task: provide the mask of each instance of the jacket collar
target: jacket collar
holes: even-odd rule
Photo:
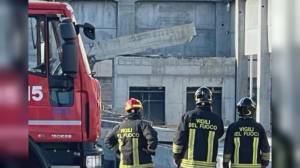
[[[201,111],[212,112],[212,107],[209,105],[205,106],[201,106],[197,105],[196,108],[197,110]]]
[[[252,121],[256,120],[252,117],[246,116],[242,116],[244,117],[240,117],[239,120],[249,120],[251,121],[254,120]]]
[[[130,113],[124,117],[126,121],[127,120],[136,120],[141,119],[141,118],[140,114],[136,113]]]

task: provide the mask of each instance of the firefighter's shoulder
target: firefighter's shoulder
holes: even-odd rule
[[[232,132],[236,131],[239,127],[239,126],[238,122],[234,122],[230,124],[229,125],[227,129],[227,132]]]
[[[118,130],[121,126],[122,123],[118,123],[120,124],[116,124],[113,128],[113,130]]]
[[[145,120],[136,120],[138,121],[140,125],[147,126],[153,126],[153,123],[151,121]]]
[[[208,112],[200,114],[202,115],[202,117],[215,122],[219,124],[223,124],[222,118],[216,113],[212,112]]]
[[[207,114],[210,114],[211,117],[217,119],[221,119],[220,115],[216,114],[218,113],[211,112]]]
[[[192,110],[188,111],[182,114],[182,117],[190,117],[199,111],[195,109]]]
[[[118,127],[118,129],[127,128],[134,126],[133,125],[133,123],[132,122],[128,120],[125,120],[123,121],[117,125]]]
[[[248,124],[252,125],[251,126],[256,128],[260,130],[264,130],[264,129],[263,125],[255,120],[256,119],[250,118],[252,119],[243,119],[236,122],[238,126],[250,125]]]
[[[157,132],[156,131],[153,127],[153,123],[149,121],[145,120],[139,120],[139,125],[142,129],[142,131],[146,131],[147,133],[147,131],[151,133],[153,137],[154,136],[157,136]]]
[[[258,131],[265,131],[265,129],[261,123],[257,122],[255,122],[255,126],[260,130]]]

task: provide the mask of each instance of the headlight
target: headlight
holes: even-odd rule
[[[98,155],[94,156],[86,156],[86,167],[89,168],[93,168],[100,167],[101,165],[101,157]]]

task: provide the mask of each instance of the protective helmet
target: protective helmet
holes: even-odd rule
[[[241,99],[237,104],[237,109],[240,116],[253,116],[256,110],[256,105],[254,101],[250,98],[249,97],[245,97]]]
[[[130,98],[126,103],[125,107],[125,111],[129,113],[133,112],[137,110],[139,111],[143,110],[143,106],[140,100],[134,98]]]
[[[203,105],[210,105],[212,102],[212,93],[210,89],[204,86],[199,88],[198,88],[194,95],[196,104]]]

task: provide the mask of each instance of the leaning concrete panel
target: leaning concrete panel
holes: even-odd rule
[[[197,32],[197,36],[196,36],[189,42],[183,45],[179,45],[175,46],[162,48],[158,49],[154,49],[148,50],[142,53],[142,54],[149,55],[155,55],[174,56],[181,57],[183,56],[188,57],[190,56],[195,57],[200,56],[207,57],[211,57],[215,56],[216,44],[216,34],[215,30],[203,29],[197,29],[196,32]],[[144,30],[139,29],[142,33]]]
[[[98,41],[93,45],[95,45],[91,53],[96,55],[96,59],[99,60],[111,59],[118,55],[131,54],[143,52],[149,49],[155,49],[184,44],[192,40],[196,33],[195,27],[193,23],[189,24],[181,25],[165,28],[139,33],[127,36],[124,36],[114,39],[102,41]]]
[[[96,36],[96,40],[104,40],[116,38],[116,33],[117,33],[116,29],[95,29]],[[95,41],[88,38],[82,33],[84,32],[82,32],[80,33],[84,44],[85,44],[86,51],[89,52],[90,47],[89,46],[94,44]]]

